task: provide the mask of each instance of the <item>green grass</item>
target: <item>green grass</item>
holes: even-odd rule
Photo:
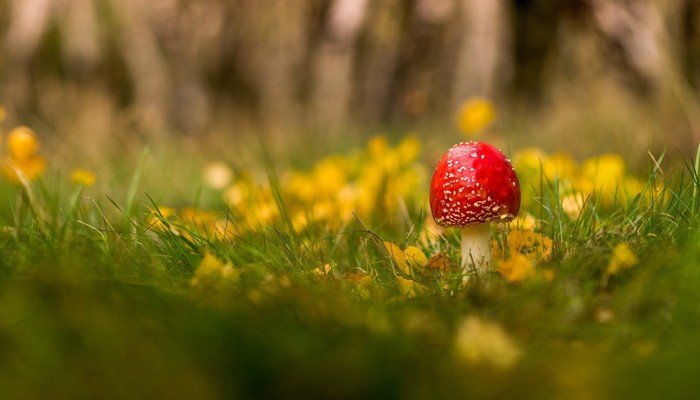
[[[696,360],[700,353],[700,234],[697,229],[700,201],[697,163],[689,162],[684,170],[662,176],[651,166],[645,194],[605,207],[590,197],[577,220],[563,216],[558,183],[542,180],[536,201],[542,232],[556,241],[553,256],[536,267],[555,271],[554,280],[534,279],[515,285],[495,276],[486,284],[472,284],[462,290],[446,289],[433,273],[416,274],[427,292],[415,297],[402,296],[382,240],[404,245],[417,243],[427,211],[409,203],[406,220],[395,221],[380,213],[333,228],[313,221],[304,231],[295,233],[273,164],[266,165],[280,221],[257,229],[237,230],[237,219],[221,204],[218,209],[235,234],[225,240],[216,240],[195,228],[172,232],[173,222],[157,210],[155,220],[148,216],[159,207],[148,188],[139,187],[144,160],[135,169],[124,200],[98,195],[86,199],[76,188],[67,192],[38,183],[26,188],[4,190],[8,194],[0,238],[0,397],[11,399],[52,398],[426,398],[681,398],[697,391]],[[507,368],[466,358],[457,349],[458,331],[469,315],[498,325],[519,350],[520,358]],[[210,279],[193,286],[191,281],[206,252],[236,270],[236,280]],[[641,260],[636,266],[604,279],[611,251],[620,242],[627,242]],[[444,250],[458,259],[458,232],[450,232],[445,241],[421,248],[428,255]],[[350,277],[361,270],[373,279],[360,285]],[[313,270],[331,264],[331,276],[320,276]],[[153,230],[156,219],[169,229]]]

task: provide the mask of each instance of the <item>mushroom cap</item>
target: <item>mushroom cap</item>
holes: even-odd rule
[[[520,207],[520,185],[515,171],[510,162],[500,150],[490,144],[474,141],[455,144],[440,160],[431,181],[430,204],[433,217],[437,224],[452,227],[463,227],[473,224],[496,220],[501,221],[509,221],[517,215]]]

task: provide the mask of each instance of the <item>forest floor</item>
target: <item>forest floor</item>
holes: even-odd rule
[[[252,156],[211,161],[179,149],[143,150],[140,156],[94,170],[79,169],[80,165],[55,165],[42,156],[50,152],[30,131],[19,136],[5,135],[0,240],[0,397],[11,399],[50,398],[488,398],[680,398],[698,391],[697,360],[700,355],[700,190],[697,159],[667,167],[662,154],[650,155],[647,172],[637,174],[620,155],[606,152],[581,160],[536,148],[506,148],[522,184],[522,209],[513,223],[492,224],[493,272],[488,276],[473,275],[462,285],[458,231],[435,226],[426,200],[434,163],[445,149],[416,135],[373,136],[365,144],[318,151],[318,157],[293,148],[284,161],[275,161],[261,146]]]

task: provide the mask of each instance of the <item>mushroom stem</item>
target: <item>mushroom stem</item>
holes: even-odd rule
[[[482,223],[472,224],[461,228],[461,254],[462,258],[461,265],[465,280],[467,275],[471,269],[475,269],[478,276],[484,276],[490,271],[491,257],[490,223],[486,222]]]

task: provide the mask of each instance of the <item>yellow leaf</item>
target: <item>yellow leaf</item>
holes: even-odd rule
[[[517,254],[523,255],[532,261],[538,261],[546,259],[551,255],[553,247],[553,241],[545,235],[528,230],[511,230],[506,239],[508,249],[511,257]],[[502,254],[498,252],[499,256]]]
[[[396,278],[400,293],[405,296],[410,297],[414,297],[424,293],[427,291],[427,287],[416,282],[412,280],[403,278],[397,275]]]
[[[510,259],[499,262],[499,273],[509,282],[520,282],[534,275],[534,267],[529,259],[521,254],[513,254]]]
[[[414,246],[408,246],[404,251],[405,260],[411,267],[416,268],[424,268],[428,262],[428,260],[424,253],[421,250]]]
[[[332,268],[330,264],[327,263],[321,267],[318,267],[312,270],[312,273],[317,276],[326,276],[330,274],[332,269]]]
[[[401,272],[407,275],[411,275],[411,271],[407,263],[406,264],[406,259],[403,251],[396,245],[390,242],[384,241],[384,245],[387,250]]]

